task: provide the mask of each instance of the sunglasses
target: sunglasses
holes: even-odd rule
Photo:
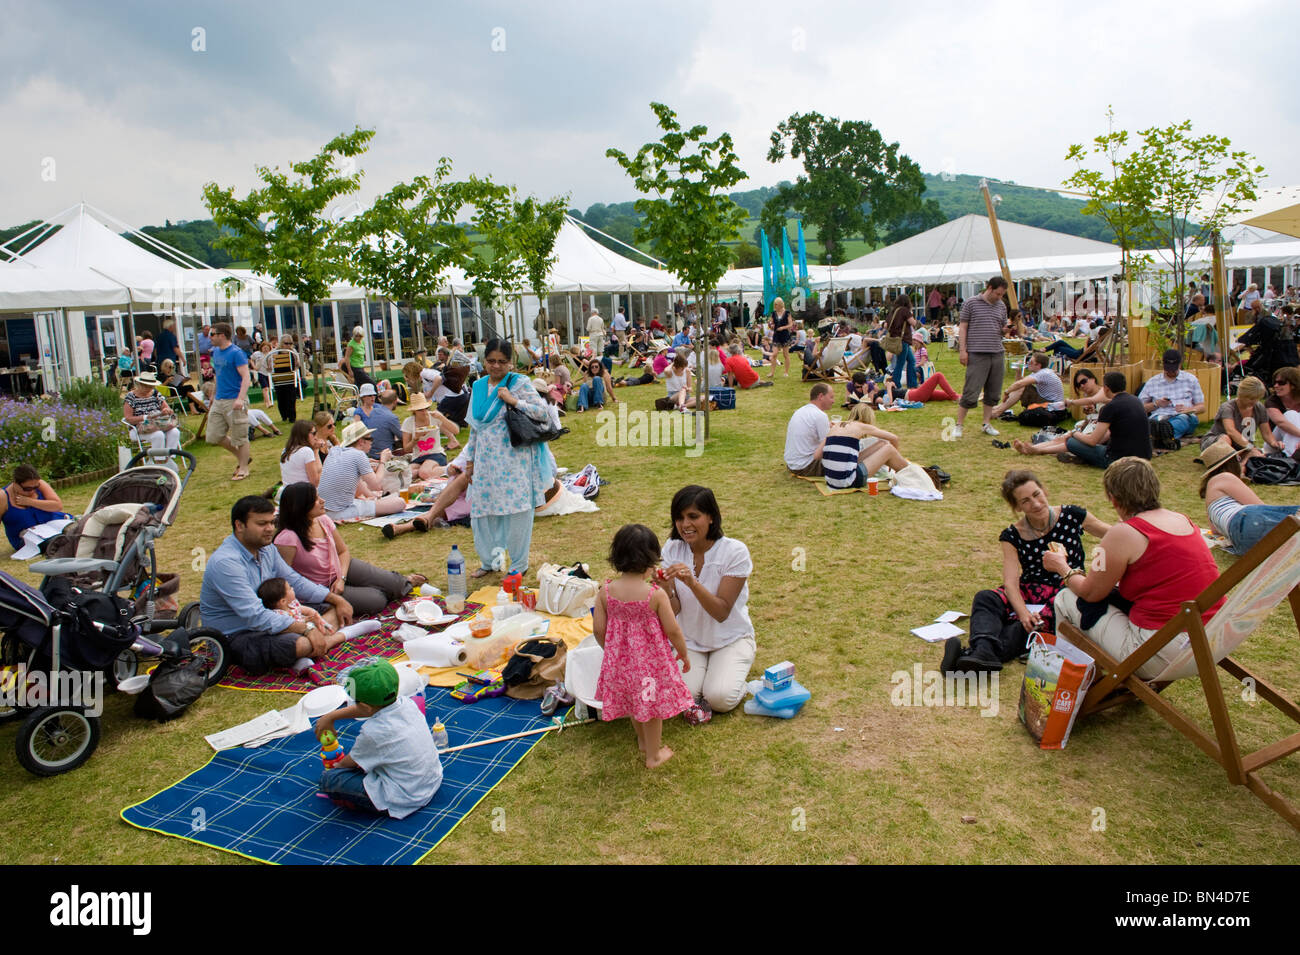
[[[39,484],[33,484],[35,485],[27,486],[19,485],[19,489],[25,493],[30,494],[35,493],[39,488]]]

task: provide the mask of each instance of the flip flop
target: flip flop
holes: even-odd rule
[[[241,472],[237,470],[232,476],[230,480],[233,482],[241,481],[249,477],[249,472]]]

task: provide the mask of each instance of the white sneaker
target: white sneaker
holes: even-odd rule
[[[982,426],[982,431],[987,435],[995,437],[1001,433],[989,423],[984,423]]]
[[[952,434],[954,439],[958,439],[962,438],[963,434],[962,426],[958,425],[953,428]]]

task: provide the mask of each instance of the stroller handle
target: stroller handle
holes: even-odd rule
[[[172,457],[180,459],[185,465],[183,470],[178,470],[181,482],[182,492],[192,477],[197,465],[196,457],[188,452],[177,449],[167,449],[164,455],[154,451],[141,451],[132,456],[124,470],[128,470],[139,465],[147,460],[164,461]]]

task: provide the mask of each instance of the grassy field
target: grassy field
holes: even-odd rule
[[[574,470],[594,461],[610,484],[599,495],[600,512],[536,522],[531,562],[589,560],[603,576],[609,539],[624,522],[644,522],[667,537],[671,494],[688,482],[710,485],[720,499],[726,533],[747,543],[754,558],[750,608],[760,646],[755,670],[789,658],[813,699],[792,722],[730,713],[696,729],[675,720],[664,732],[677,754],[660,772],[640,769],[628,724],[589,725],[543,741],[426,861],[433,862],[1050,862],[1300,863],[1300,836],[1162,720],[1140,707],[1121,708],[1077,726],[1066,751],[1037,750],[1015,715],[1023,667],[1012,663],[1001,675],[996,716],[973,709],[893,706],[893,674],[937,667],[941,651],[907,632],[950,609],[969,611],[972,594],[999,581],[998,533],[1011,516],[996,492],[1004,471],[1025,461],[973,429],[957,444],[940,439],[950,403],[882,416],[912,461],[943,466],[954,478],[943,502],[921,503],[859,494],[822,497],[812,485],[789,477],[781,461],[786,420],[808,395],[795,376],[740,397],[738,410],[715,414],[708,450],[692,460],[679,448],[598,448],[594,413],[566,417],[572,433],[553,445],[559,463]],[[235,863],[236,856],[128,827],[117,813],[198,768],[211,755],[203,736],[288,703],[284,695],[215,689],[178,720],[161,726],[134,719],[127,698],[109,698],[100,749],[84,768],[46,781],[21,770],[13,754],[14,724],[0,726],[0,850],[8,863]],[[267,488],[278,478],[278,443],[255,441],[252,480],[231,486],[229,455],[199,447],[200,470],[183,501],[178,522],[159,543],[160,567],[183,573],[182,599],[198,596],[192,549],[215,549],[227,532],[229,507],[237,495]],[[345,532],[355,553],[380,565],[439,577],[451,543],[470,549],[470,532],[458,528],[385,542],[375,529],[352,525]],[[1278,611],[1238,654],[1294,697],[1300,689],[1295,627],[1286,611]],[[1040,459],[1035,462],[1053,503],[1078,503],[1113,521],[1096,470]],[[1204,523],[1191,449],[1156,460],[1168,504]],[[1265,705],[1245,703],[1234,691],[1228,705],[1248,748],[1277,737],[1280,724]],[[1300,768],[1294,758],[1264,771],[1271,786],[1300,800]],[[1198,682],[1185,681],[1166,695],[1204,718]],[[647,409],[661,389],[649,386],[616,391],[634,409]],[[940,368],[958,387],[963,375],[951,351],[935,348]],[[1295,501],[1295,488],[1261,489],[1268,502]],[[64,492],[74,510],[87,503],[91,486]],[[493,831],[494,809],[505,810],[506,833]]]

